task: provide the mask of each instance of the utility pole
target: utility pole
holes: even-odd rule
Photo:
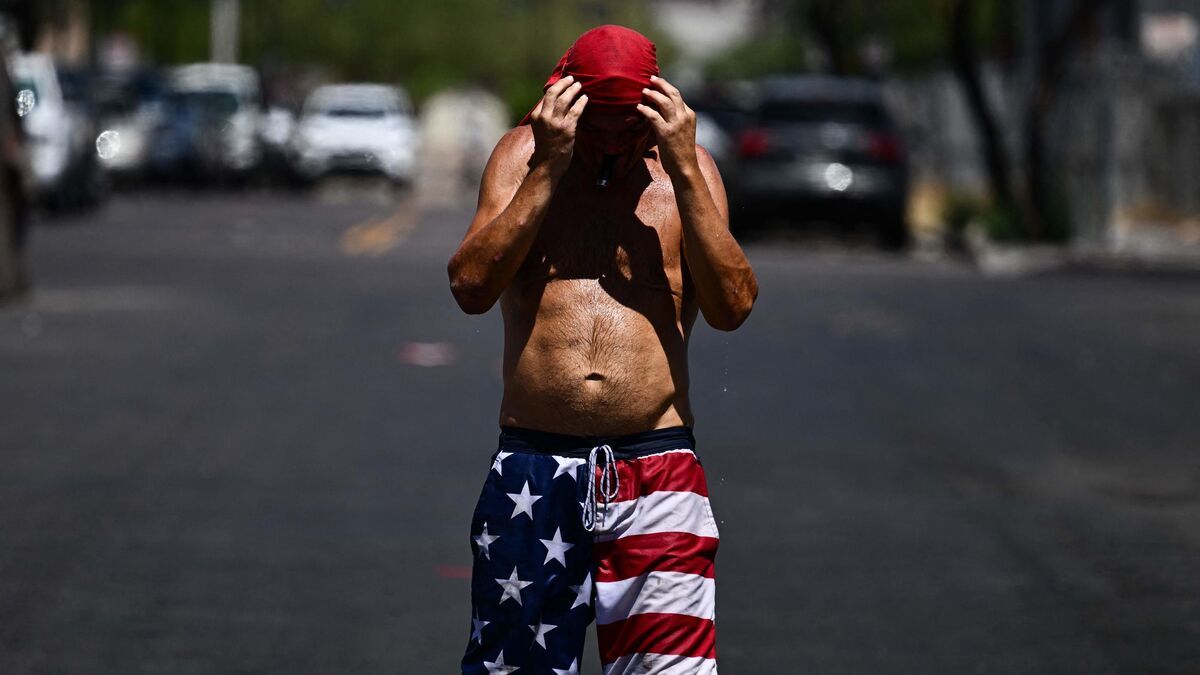
[[[230,63],[236,63],[238,58],[238,51],[240,24],[240,0],[212,0],[210,31],[210,57],[213,62]]]

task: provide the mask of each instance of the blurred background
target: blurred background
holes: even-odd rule
[[[715,157],[730,191],[732,227],[760,277],[761,296],[753,317],[733,335],[698,326],[691,344],[696,430],[722,532],[719,648],[723,671],[735,673],[1200,673],[1200,101],[1200,0],[495,0],[0,0],[0,673],[455,672],[469,633],[469,515],[495,447],[502,335],[499,315],[462,316],[448,292],[444,266],[468,226],[483,165],[496,141],[536,100],[550,70],[578,34],[604,22],[631,26],[657,42],[662,70],[699,113],[698,139]]]

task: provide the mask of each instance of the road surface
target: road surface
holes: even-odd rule
[[[347,196],[237,194],[125,196],[94,216],[41,224],[34,234],[35,294],[0,313],[0,673],[452,673],[468,636],[468,519],[496,442],[501,336],[498,312],[472,318],[457,311],[446,285],[445,262],[467,225],[463,211],[428,211],[352,192]],[[1070,271],[1022,279],[986,279],[965,266],[761,241],[747,246],[762,286],[760,301],[744,329],[728,335],[698,324],[691,348],[696,431],[723,537],[719,558],[718,650],[725,673],[1196,673],[1200,664],[1200,277]]]

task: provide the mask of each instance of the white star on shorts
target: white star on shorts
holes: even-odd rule
[[[490,560],[490,552],[489,548],[492,543],[501,537],[498,535],[489,535],[486,522],[485,521],[481,534],[474,539],[480,550],[481,555]]]
[[[584,460],[555,456],[553,458],[558,465],[554,474],[552,480],[556,479],[562,475],[570,476],[573,480],[577,480],[576,470],[578,466],[584,463]]]
[[[576,545],[563,542],[561,536],[561,528],[557,528],[552,540],[538,539],[547,548],[547,552],[544,564],[548,564],[552,560],[557,560],[565,569],[566,565],[565,553]]]
[[[502,476],[502,461],[514,453],[502,451],[498,452],[494,461],[492,467],[498,474]]]
[[[534,642],[546,650],[545,635],[557,627],[556,625],[540,623],[537,625],[530,625],[529,628],[535,632]]]
[[[529,481],[526,481],[520,493],[506,493],[508,497],[514,501],[515,505],[511,517],[515,518],[523,513],[533,519],[533,504],[542,498],[542,496],[530,494]]]
[[[477,613],[472,619],[473,629],[471,637],[471,641],[482,643],[482,631],[491,621],[480,620]]]
[[[579,675],[578,660],[575,658],[567,669],[563,669],[551,668],[556,675]]]
[[[589,572],[582,584],[568,587],[576,593],[576,597],[570,609],[573,609],[578,606],[585,605],[590,606],[591,602],[592,588],[592,581]]]
[[[510,598],[515,599],[519,605],[523,605],[521,594],[521,590],[533,583],[530,581],[523,581],[519,579],[517,569],[515,565],[509,579],[494,579],[502,587],[503,591],[501,599],[497,604],[501,604]]]
[[[520,669],[516,666],[509,666],[504,663],[503,652],[502,650],[497,657],[496,662],[490,662],[484,661],[484,665],[487,669],[489,675],[507,675]]]

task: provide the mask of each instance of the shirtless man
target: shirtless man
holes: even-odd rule
[[[453,296],[465,312],[480,315],[500,300],[505,330],[500,442],[472,520],[472,626],[462,673],[577,674],[588,624],[595,618],[604,673],[716,674],[713,563],[719,538],[691,431],[694,421],[688,397],[687,342],[698,312],[717,330],[733,331],[746,319],[757,296],[757,279],[729,229],[726,194],[714,161],[695,141],[695,117],[675,87],[659,77],[653,43],[631,29],[606,25],[583,34],[564,56],[533,112],[497,144],[483,176],[477,212],[448,269]]]

